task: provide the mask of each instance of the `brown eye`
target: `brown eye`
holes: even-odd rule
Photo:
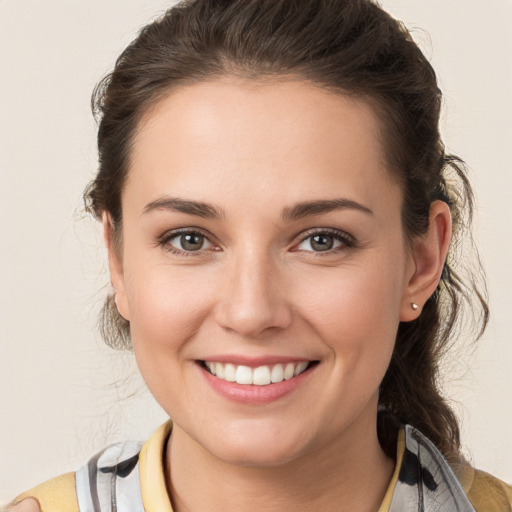
[[[195,232],[185,232],[187,233],[182,233],[175,236],[169,241],[169,244],[176,249],[186,252],[193,252],[207,249],[211,247],[211,242],[203,235],[199,233]]]

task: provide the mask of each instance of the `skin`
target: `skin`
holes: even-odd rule
[[[122,196],[123,217],[122,248],[113,247],[109,218],[105,216],[105,237],[110,250],[111,273],[120,313],[130,321],[134,349],[140,370],[154,396],[173,419],[174,429],[168,446],[167,471],[174,506],[177,511],[236,510],[341,510],[376,510],[387,488],[394,465],[381,451],[375,429],[379,385],[389,363],[399,322],[413,320],[421,311],[413,311],[411,303],[423,304],[437,286],[450,237],[450,212],[444,203],[433,203],[429,232],[408,246],[401,226],[401,188],[387,169],[376,116],[367,104],[296,81],[257,83],[229,78],[178,88],[146,113],[135,138],[129,175]],[[235,354],[251,357],[276,355],[320,361],[303,385],[274,403],[259,405],[238,404],[220,396],[206,384],[196,361],[209,359],[218,354]],[[346,198],[372,211],[342,208],[297,219],[283,219],[283,212],[302,202]],[[169,197],[209,203],[222,212],[218,218],[206,218],[161,207],[144,213],[150,203]],[[321,254],[312,250],[310,235],[328,229],[348,234],[349,241]],[[206,235],[200,251],[184,253],[176,229],[188,229]]]
[[[216,510],[375,511],[380,506],[395,464],[384,455],[378,443],[376,429],[378,388],[390,360],[399,322],[415,319],[437,286],[450,239],[451,226],[448,206],[440,202],[432,203],[428,233],[407,243],[401,225],[401,188],[387,168],[376,116],[368,104],[297,81],[250,82],[229,77],[176,89],[145,114],[136,135],[128,178],[122,194],[123,221],[121,247],[114,246],[110,218],[104,215],[105,237],[118,310],[130,323],[135,356],[148,387],[175,423],[164,463],[175,512]],[[249,357],[276,356],[319,361],[299,386],[280,400],[263,404],[238,403],[221,396],[207,384],[197,360],[208,360],[221,353]],[[209,203],[222,213],[217,218],[207,218],[167,208],[147,208],[169,197]],[[357,203],[369,211],[349,206],[295,218],[282,216],[299,203],[342,198]],[[199,232],[205,240],[199,251],[183,251],[177,229]],[[319,251],[311,243],[311,234],[334,235],[339,237],[331,250]]]
[[[31,498],[26,498],[15,506],[7,510],[13,512],[41,512],[41,510],[38,503],[35,499]]]

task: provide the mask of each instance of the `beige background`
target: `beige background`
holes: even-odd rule
[[[141,26],[163,10],[170,2],[159,0],[0,0],[0,432],[0,504],[19,492],[57,474],[74,469],[107,443],[126,438],[145,438],[165,417],[140,383],[129,355],[114,354],[104,348],[93,326],[108,278],[105,272],[105,255],[95,222],[80,218],[81,192],[96,168],[95,129],[89,109],[89,96],[97,80],[112,67],[115,58]],[[381,3],[410,27],[422,27],[414,32],[437,69],[445,96],[444,128],[448,149],[463,156],[471,167],[479,204],[477,237],[488,273],[493,317],[488,330],[475,355],[452,363],[447,374],[456,380],[447,385],[462,420],[465,445],[476,465],[512,482],[512,264],[512,30],[512,0],[386,0]]]

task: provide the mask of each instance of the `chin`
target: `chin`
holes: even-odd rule
[[[270,445],[272,444],[268,442],[266,447],[254,446],[224,446],[220,449],[218,454],[214,453],[212,454],[227,464],[246,467],[261,468],[279,467],[283,466],[299,457],[300,450],[294,450],[287,447]]]
[[[289,431],[284,432],[280,429],[253,429],[242,432],[237,428],[233,430],[225,429],[220,439],[210,439],[210,443],[205,447],[213,456],[229,464],[247,467],[279,467],[299,458],[306,449],[307,441],[300,436]]]

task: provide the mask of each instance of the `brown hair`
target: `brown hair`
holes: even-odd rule
[[[459,325],[463,306],[474,312],[476,337],[483,331],[488,317],[484,286],[478,285],[479,263],[476,274],[468,272],[465,280],[455,271],[457,240],[471,236],[465,230],[471,221],[473,198],[463,162],[458,157],[446,155],[438,127],[442,98],[433,69],[404,26],[370,0],[187,0],[170,9],[165,15],[145,27],[117,60],[114,70],[97,85],[93,97],[93,109],[99,120],[98,143],[100,167],[85,196],[87,207],[99,218],[106,210],[113,220],[114,234],[119,241],[122,222],[121,193],[130,163],[131,145],[141,117],[147,109],[175,87],[229,74],[257,80],[294,77],[342,94],[354,95],[370,102],[381,120],[381,131],[389,167],[401,182],[404,191],[403,226],[408,240],[427,231],[430,204],[439,198],[449,204],[452,212],[455,238],[437,290],[427,302],[417,320],[400,324],[391,363],[381,385],[380,404],[405,422],[412,424],[428,436],[448,459],[457,458],[460,448],[459,429],[455,415],[441,394],[439,387],[439,362]],[[115,347],[130,346],[129,324],[121,318],[110,295],[103,310],[101,325],[106,342]],[[380,428],[379,434],[384,450],[393,457],[395,448],[391,428]],[[480,310],[470,308],[476,301]]]

